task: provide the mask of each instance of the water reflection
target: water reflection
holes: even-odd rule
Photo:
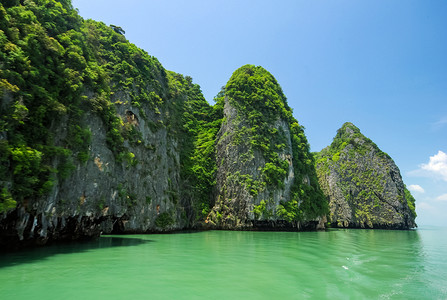
[[[154,240],[132,237],[103,236],[94,240],[84,241],[78,241],[59,243],[54,244],[36,248],[19,250],[19,251],[11,253],[0,253],[0,268],[1,268],[44,260],[52,256],[57,255],[80,253],[103,248],[122,247],[138,246],[152,242]]]

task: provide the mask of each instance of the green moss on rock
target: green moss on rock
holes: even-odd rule
[[[227,83],[223,97],[224,103],[224,121],[217,142],[217,159],[223,163],[218,164],[217,181],[219,197],[214,209],[224,216],[221,220],[236,220],[239,224],[227,224],[223,226],[250,226],[250,219],[279,219],[291,222],[304,222],[318,218],[327,213],[327,202],[319,186],[314,166],[314,157],[309,151],[309,146],[302,127],[293,116],[282,89],[274,77],[261,66],[245,65],[235,71]],[[225,199],[232,199],[231,205],[224,208]],[[274,201],[262,202],[270,198]]]
[[[405,229],[415,227],[414,198],[407,192],[402,180],[399,170],[389,155],[380,150],[377,145],[363,135],[357,127],[351,123],[345,123],[338,131],[331,145],[316,155],[316,166],[319,180],[325,194],[329,199],[330,214],[329,221],[339,227],[398,228]]]

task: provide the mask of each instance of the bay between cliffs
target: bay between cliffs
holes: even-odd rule
[[[447,247],[447,229],[428,227],[409,231],[334,229],[323,232],[250,232],[212,231],[176,234],[104,236],[94,241],[73,244],[55,245],[0,255],[0,299],[244,299],[366,299],[447,299],[447,259],[445,255]]]

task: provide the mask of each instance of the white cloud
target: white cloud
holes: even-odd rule
[[[437,177],[441,177],[442,180],[447,181],[447,154],[442,151],[437,151],[439,152],[435,155],[430,157],[429,160],[428,164],[423,164],[419,167],[423,170],[426,171],[432,175],[434,175]]]
[[[447,201],[447,194],[444,194],[439,196],[435,199],[438,201]]]
[[[409,185],[408,187],[408,191],[409,190],[413,192],[423,193],[426,191],[419,185]]]

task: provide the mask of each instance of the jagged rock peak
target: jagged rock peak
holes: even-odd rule
[[[399,169],[389,155],[380,150],[376,144],[362,134],[358,128],[352,123],[345,123],[337,132],[331,145],[316,155],[316,166],[320,184],[329,201],[330,216],[329,221],[336,227],[384,228],[407,229],[417,226],[414,220],[416,216],[414,205],[414,199],[404,185]]]
[[[363,144],[368,145],[373,149],[380,152],[385,155],[387,155],[379,149],[379,147],[371,140],[365,136],[361,133],[360,129],[350,122],[346,122],[337,132],[337,133],[333,140],[330,147],[333,148],[340,148],[346,145],[342,143],[347,143],[363,145]]]
[[[225,88],[225,92],[219,101],[223,102],[224,121],[218,135],[216,147],[217,167],[217,197],[215,205],[210,215],[210,222],[222,228],[249,228],[259,225],[269,227],[283,221],[283,226],[306,226],[323,215],[326,207],[323,195],[319,188],[308,144],[303,129],[293,117],[282,90],[274,77],[261,66],[245,65],[234,72]]]
[[[350,122],[345,122],[342,127],[339,129],[335,138],[341,138],[344,136],[350,137],[351,138],[356,134],[361,134],[360,131],[360,129]]]
[[[261,116],[269,121],[281,118],[288,119],[292,117],[292,113],[281,87],[276,80],[273,75],[261,66],[245,65],[234,71],[225,88],[226,95],[230,101],[232,106],[236,108],[238,112],[244,114],[251,119],[258,122],[257,118]]]

